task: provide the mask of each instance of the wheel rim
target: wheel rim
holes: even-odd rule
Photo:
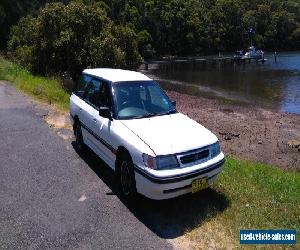
[[[125,161],[123,161],[121,165],[121,185],[123,193],[127,196],[131,193],[131,184],[132,180],[131,179],[130,168],[129,164]]]
[[[81,127],[79,123],[76,127],[76,143],[78,148],[81,149],[82,149],[83,145],[83,141]]]

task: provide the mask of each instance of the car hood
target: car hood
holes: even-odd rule
[[[163,155],[179,153],[203,147],[214,143],[218,140],[216,136],[200,124],[180,113],[175,114],[138,119],[126,120],[121,121],[126,127],[134,133],[149,146],[156,155]]]

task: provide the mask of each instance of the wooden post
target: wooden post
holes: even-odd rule
[[[274,58],[276,64],[277,62],[277,52],[275,51],[274,54]]]

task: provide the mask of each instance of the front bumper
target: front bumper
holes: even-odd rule
[[[198,169],[180,174],[172,176],[168,176],[160,177],[154,175],[142,169],[135,165],[135,175],[137,191],[143,195],[149,198],[156,200],[168,199],[188,193],[192,192],[192,181],[196,179],[203,178],[207,178],[210,186],[222,170],[225,159],[223,154],[220,154],[218,159],[207,162],[199,165]]]

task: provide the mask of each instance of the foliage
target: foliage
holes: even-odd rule
[[[77,77],[81,70],[87,67],[117,67],[133,69],[137,67],[141,60],[136,39],[136,34],[129,26],[121,25],[115,25],[107,15],[106,10],[103,6],[103,4],[95,3],[87,5],[80,1],[74,1],[67,5],[60,3],[47,4],[39,13],[38,17],[28,16],[21,19],[18,25],[12,27],[8,45],[8,49],[11,54],[19,62],[35,73],[44,74],[61,74],[65,72],[69,72],[73,78]]]
[[[0,46],[5,43],[10,26],[17,21],[20,16],[29,15],[20,19],[18,25],[12,27],[8,47],[10,53],[14,56],[24,65],[35,72],[43,74],[61,73],[68,70],[72,75],[76,75],[83,68],[101,66],[113,67],[136,68],[141,60],[140,54],[145,58],[150,58],[167,55],[192,55],[222,51],[232,51],[248,47],[251,41],[258,47],[267,50],[300,50],[300,2],[296,0],[209,0],[97,0],[55,1],[3,0],[0,4],[0,23],[3,28],[0,32]],[[254,32],[248,32],[251,27]],[[42,6],[40,11],[36,10]]]
[[[4,48],[6,44],[8,38],[10,27],[18,22],[20,18],[21,17],[27,14],[32,12],[33,13],[40,7],[44,5],[45,3],[54,1],[56,0],[1,0],[0,3],[0,28],[1,26],[0,33],[0,48]],[[61,2],[66,2],[66,0],[62,0]]]
[[[139,48],[142,55],[148,57],[147,45],[158,56],[171,54],[172,55],[192,55],[200,53],[214,53],[218,51],[233,51],[239,49],[243,49],[249,46],[251,38],[256,46],[269,50],[300,50],[297,30],[300,24],[300,2],[296,0],[255,0],[251,1],[245,0],[213,0],[209,1],[203,0],[145,0],[141,1],[135,0],[128,0],[116,1],[104,0],[110,9],[109,15],[114,21],[132,26],[139,35]],[[149,34],[149,40],[145,43],[145,31]],[[253,29],[254,33],[249,33],[249,28]]]

